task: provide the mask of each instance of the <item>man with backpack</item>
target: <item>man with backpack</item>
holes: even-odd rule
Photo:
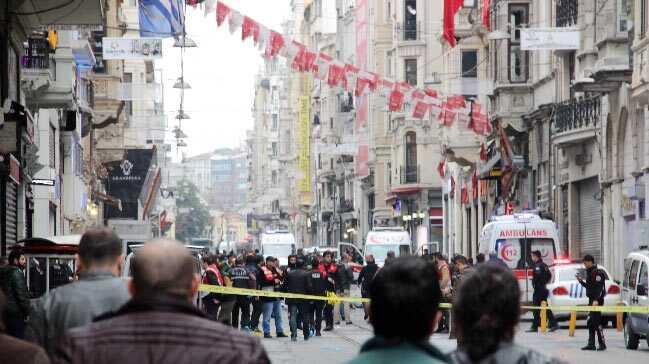
[[[532,285],[534,290],[533,295],[533,306],[540,306],[542,302],[547,300],[549,293],[547,286],[551,279],[552,275],[548,266],[542,259],[541,252],[536,250],[531,253],[531,258],[533,262],[532,268],[533,272]],[[540,310],[533,310],[533,320],[532,327],[526,332],[537,332],[540,324]],[[553,332],[558,329],[558,325],[551,310],[547,310],[547,315],[549,322],[549,331]]]

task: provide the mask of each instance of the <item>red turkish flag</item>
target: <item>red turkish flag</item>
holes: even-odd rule
[[[437,91],[429,87],[426,87],[424,91],[426,95],[434,98],[438,98],[438,94]]]
[[[282,48],[284,47],[285,43],[284,39],[282,35],[276,32],[271,30],[270,35],[270,39],[266,48],[266,57],[273,57],[277,56]]]
[[[487,161],[487,155],[484,143],[481,143],[480,148],[480,160],[483,161]]]
[[[457,43],[455,36],[455,16],[463,4],[463,0],[444,0],[443,27],[443,32],[442,37],[448,42],[451,47],[455,47]]]
[[[329,64],[328,79],[327,81],[330,86],[334,87],[340,84],[345,76],[345,66],[338,62],[332,62]]]
[[[244,16],[242,26],[242,40],[246,39],[250,36],[252,36],[255,43],[258,41],[260,32],[259,25],[256,21],[247,16]]]
[[[473,175],[472,176],[472,188],[473,200],[477,200],[478,196],[478,191],[479,193],[478,186],[478,180],[477,171],[474,171]]]
[[[468,191],[466,186],[463,186],[461,189],[461,203],[464,204],[468,204],[469,202]]]
[[[217,26],[221,26],[230,12],[230,8],[226,5],[220,1],[217,3],[216,14]]]
[[[460,95],[456,95],[458,96],[450,96],[447,98],[447,102],[449,106],[451,109],[466,108],[466,104],[464,96]]]
[[[405,96],[403,92],[399,89],[398,85],[395,85],[395,86],[389,96],[389,110],[392,111],[398,111],[402,109]]]
[[[441,160],[438,165],[437,168],[438,173],[441,179],[445,177],[445,160]]]
[[[485,27],[489,30],[491,29],[490,22],[490,0],[483,0],[482,15],[482,22]]]
[[[452,111],[450,107],[447,102],[443,102],[441,107],[441,111],[439,117],[440,120],[444,126],[448,127],[452,126],[454,120],[456,116],[456,112]]]

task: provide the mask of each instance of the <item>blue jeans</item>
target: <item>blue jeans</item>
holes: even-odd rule
[[[276,334],[283,333],[282,323],[281,306],[281,302],[278,300],[267,302],[263,302],[263,317],[262,326],[264,334],[270,334],[270,325],[271,315],[274,316],[275,322]]]

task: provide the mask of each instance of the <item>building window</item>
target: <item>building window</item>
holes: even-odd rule
[[[578,14],[578,0],[556,0],[556,27],[567,27],[572,26],[577,24]]]
[[[417,0],[404,0],[404,40],[417,40]]]
[[[641,39],[645,37],[646,33],[647,24],[647,0],[639,0],[640,4],[639,5],[640,9],[639,28],[640,33],[639,36]]]
[[[385,72],[388,77],[393,77],[393,73],[392,62],[393,52],[391,51],[387,51],[386,53],[386,57]]]
[[[528,21],[528,14],[529,8],[527,4],[513,4],[509,6],[509,18],[514,20],[514,29],[515,29],[509,42],[509,81],[512,83],[522,83],[527,81],[528,77],[528,52],[522,50],[520,44],[520,28],[527,25]]]
[[[630,28],[629,20],[630,0],[620,0],[616,2],[617,4],[617,32],[628,32]]]
[[[272,150],[272,156],[275,157],[278,155],[278,146],[277,142],[272,142],[271,146]]]
[[[404,62],[405,76],[404,78],[407,83],[413,86],[417,86],[417,59],[406,59]]]
[[[272,171],[272,186],[275,187],[278,185],[278,176],[276,171]]]
[[[271,129],[272,131],[276,131],[278,127],[278,115],[276,114],[272,114]]]
[[[54,126],[50,125],[49,140],[49,165],[52,169],[56,167],[55,162],[56,164],[56,130]]]
[[[8,52],[8,68],[9,73],[8,78],[8,98],[16,102],[20,102],[19,88],[20,78],[20,73],[18,59],[18,54],[15,48],[9,45]],[[0,102],[4,102],[4,100],[0,100]]]
[[[417,148],[416,133],[412,131],[406,133],[405,138],[405,172],[403,176],[405,179],[405,183],[417,182]]]
[[[466,77],[475,78],[477,77],[477,50],[463,50],[461,53],[461,65],[462,77]]]

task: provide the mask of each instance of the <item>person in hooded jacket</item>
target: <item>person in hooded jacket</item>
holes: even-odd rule
[[[379,268],[375,261],[373,254],[369,254],[364,258],[367,263],[361,270],[358,277],[357,283],[361,290],[361,298],[369,298],[369,289],[370,285]],[[368,321],[369,315],[369,303],[363,303],[364,313],[364,319]]]
[[[295,269],[291,270],[286,276],[282,287],[284,292],[290,293],[307,295],[311,293],[312,289],[312,285],[310,273],[305,270],[305,261],[301,258],[296,260],[296,264]],[[297,331],[298,329],[297,320],[301,318],[302,324],[302,329],[305,341],[309,339],[310,332],[308,315],[309,307],[309,301],[301,299],[295,299],[287,298],[286,302],[288,306],[290,318],[291,341],[297,341]]]

